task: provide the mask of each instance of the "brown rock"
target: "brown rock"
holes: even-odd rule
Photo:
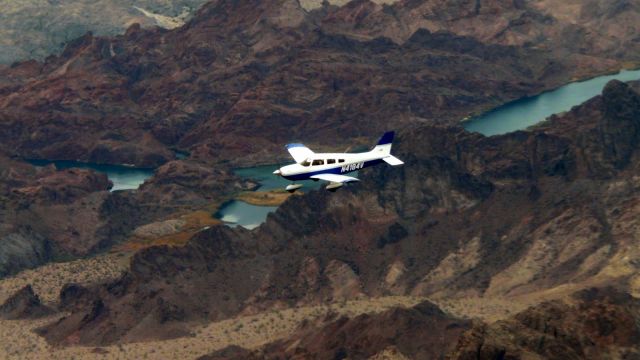
[[[453,123],[467,115],[562,84],[575,77],[584,77],[620,68],[622,61],[637,61],[637,46],[629,34],[619,32],[619,22],[636,29],[638,13],[635,7],[599,12],[585,12],[585,18],[564,18],[566,11],[555,11],[549,4],[502,1],[476,2],[398,2],[387,7],[366,1],[354,1],[343,7],[325,7],[308,13],[292,0],[247,1],[213,1],[203,6],[186,26],[172,30],[131,28],[124,35],[108,38],[88,34],[69,43],[60,56],[52,56],[42,63],[24,62],[0,71],[0,125],[10,130],[0,141],[6,151],[24,157],[65,159],[155,167],[176,158],[169,148],[189,150],[193,157],[209,163],[257,164],[274,157],[286,157],[281,144],[300,138],[314,146],[331,137],[337,148],[352,144],[354,138],[375,137],[384,130],[420,123]],[[602,31],[584,35],[595,22]],[[624,41],[611,41],[619,35]]]
[[[0,307],[0,316],[5,319],[13,320],[17,319],[36,318],[46,316],[52,314],[54,311],[50,308],[42,304],[38,296],[33,291],[31,285],[26,285],[6,300]]]
[[[535,355],[548,359],[621,358],[637,356],[640,351],[640,328],[638,324],[640,313],[640,302],[628,294],[612,288],[592,288],[575,294],[572,299],[545,303],[529,309],[506,320],[489,325],[479,325],[463,334],[455,349],[450,355],[450,359],[519,359]]]
[[[605,153],[607,146],[602,140],[602,124],[609,121],[603,109],[616,103],[635,104],[636,93],[626,90],[604,102],[601,96],[531,131],[486,138],[457,128],[422,126],[400,134],[394,152],[407,163],[399,168],[379,167],[362,172],[362,183],[335,196],[323,191],[290,198],[255,232],[218,226],[200,232],[183,248],[158,247],[139,252],[132,260],[130,272],[121,279],[91,291],[114,311],[84,326],[82,341],[93,344],[116,342],[126,333],[128,341],[169,336],[181,322],[222,320],[244,311],[255,312],[275,306],[319,303],[337,298],[350,299],[359,296],[408,295],[467,296],[471,294],[502,297],[517,296],[566,284],[602,281],[597,275],[607,269],[635,269],[635,263],[624,260],[636,252],[629,235],[638,225],[636,216],[639,193],[634,175],[638,165],[636,147],[630,150],[628,164],[618,166],[616,156],[589,157],[589,154]],[[87,307],[51,326],[52,333],[74,331],[74,317],[91,312]],[[610,282],[628,284],[626,270],[606,280]],[[611,141],[624,143],[628,133],[611,131]],[[620,117],[621,128],[636,120],[632,117]],[[148,327],[137,326],[143,318]],[[392,268],[401,273],[389,275]],[[160,294],[164,305],[157,303]]]
[[[364,314],[353,318],[343,317],[320,325],[300,329],[288,339],[272,342],[253,352],[235,347],[222,350],[201,358],[202,359],[275,359],[367,359],[392,347],[402,356],[412,359],[433,359],[443,357],[454,344],[459,335],[470,326],[470,322],[451,317],[444,313],[435,305],[427,301],[410,308],[396,308],[375,314]]]

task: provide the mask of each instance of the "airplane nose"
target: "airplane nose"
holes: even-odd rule
[[[278,170],[276,170],[272,173],[276,175],[281,175],[281,171],[279,168]]]

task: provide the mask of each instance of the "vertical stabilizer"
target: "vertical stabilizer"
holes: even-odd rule
[[[372,150],[371,152],[377,155],[389,155],[391,151],[391,148],[394,136],[394,131],[389,131],[391,132],[386,132],[380,139],[377,144]]]

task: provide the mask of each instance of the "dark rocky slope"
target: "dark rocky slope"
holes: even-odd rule
[[[38,296],[34,292],[31,286],[27,285],[6,300],[0,307],[0,317],[11,320],[29,318],[36,318],[52,314],[54,310],[42,304]]]
[[[547,302],[531,308],[508,319],[489,325],[479,324],[462,336],[455,349],[450,355],[450,359],[520,359],[538,357],[546,359],[630,359],[640,357],[640,300],[613,288],[592,288],[573,294],[569,299]]]
[[[112,185],[106,175],[89,170],[79,169],[58,170],[52,165],[45,167],[36,167],[0,154],[0,278],[27,268],[31,268],[55,259],[84,256],[101,252],[128,238],[133,230],[138,226],[222,202],[232,193],[249,188],[255,184],[239,179],[226,169],[215,169],[194,161],[179,160],[168,163],[158,169],[153,178],[148,181],[137,191],[108,192]]]
[[[224,359],[355,359],[385,358],[416,359],[486,360],[543,358],[549,359],[632,359],[640,355],[640,301],[627,293],[611,287],[584,289],[564,299],[545,302],[490,325],[476,320],[470,330],[471,322],[448,317],[432,304],[426,302],[409,309],[395,308],[382,313],[361,315],[355,318],[321,319],[319,324],[305,324],[291,336],[265,345],[254,351],[232,346],[214,352],[199,359],[205,360]]]
[[[357,0],[342,8],[329,6],[307,13],[295,0],[243,1],[216,0],[205,5],[186,26],[169,31],[158,28],[147,30],[132,25],[124,35],[110,38],[87,35],[71,41],[60,55],[47,58],[44,62],[27,61],[0,70],[0,125],[8,131],[0,132],[0,143],[8,152],[26,157],[66,159],[155,166],[174,158],[171,148],[190,149],[194,157],[212,162],[257,163],[281,153],[281,144],[297,138],[313,143],[329,138],[335,139],[335,147],[377,135],[391,126],[397,128],[416,123],[457,121],[469,113],[490,108],[507,101],[563,84],[575,76],[582,77],[620,68],[624,61],[633,61],[637,53],[631,45],[613,49],[569,48],[557,40],[582,36],[587,25],[572,28],[549,7],[544,15],[531,3],[504,1],[482,1],[478,13],[469,10],[473,2],[401,1],[390,7]],[[634,6],[621,9],[613,18],[599,13],[588,14],[601,29],[612,28],[623,17],[634,17],[638,13]],[[497,32],[510,39],[512,33],[524,33],[526,41],[500,41],[493,24],[506,24],[507,30]],[[593,34],[594,39],[610,40],[610,32]],[[399,38],[393,34],[399,23],[405,25]],[[545,32],[547,22],[552,30]]]
[[[9,159],[0,153],[0,277],[14,273],[26,267],[33,267],[62,255],[81,255],[101,247],[113,233],[110,229],[124,225],[120,223],[115,224],[103,215],[105,208],[110,203],[108,190],[112,185],[105,175],[86,170],[73,169],[58,171],[53,167],[37,168],[25,163]]]
[[[395,308],[381,313],[365,314],[352,318],[344,316],[336,319],[320,319],[324,323],[319,326],[315,324],[306,324],[297,330],[295,334],[284,340],[273,342],[255,351],[251,351],[232,346],[199,358],[203,360],[226,359],[348,359],[367,359],[390,348],[410,359],[434,359],[443,358],[454,346],[459,336],[471,325],[470,321],[456,319],[444,313],[434,304],[426,301],[411,308]]]
[[[640,2],[636,0],[613,1],[599,0],[556,1],[550,0],[518,1],[506,0],[461,0],[457,1],[399,1],[390,6],[376,5],[368,1],[353,1],[322,20],[333,25],[332,31],[338,33],[355,33],[365,38],[384,36],[401,42],[410,37],[417,28],[424,28],[433,31],[445,31],[464,36],[471,36],[485,43],[541,48],[571,57],[571,61],[586,67],[593,66],[606,59],[613,63],[624,59],[638,61],[639,57],[637,36],[640,17]]]
[[[623,83],[613,81],[601,95],[528,133],[523,131],[487,138],[458,128],[422,126],[401,133],[394,152],[407,163],[400,168],[379,167],[362,174],[363,181],[359,186],[335,193],[314,192],[289,199],[256,231],[216,227],[200,232],[183,248],[156,247],[135,254],[130,271],[117,281],[88,290],[93,301],[45,330],[46,338],[55,343],[64,343],[66,338],[75,333],[85,345],[183,335],[189,322],[210,321],[278,306],[319,303],[365,295],[411,294],[438,297],[476,296],[514,298],[572,284],[573,288],[615,283],[633,293],[638,292],[636,230],[640,226],[636,216],[640,202],[640,189],[636,175],[639,164],[637,152],[640,118],[640,95]]]
[[[178,26],[206,0],[177,0],[173,1],[155,0],[137,0],[133,1],[117,0],[82,0],[50,1],[25,0],[21,1],[3,1],[0,16],[0,35],[3,40],[0,46],[0,64],[10,64],[16,61],[35,59],[41,60],[52,54],[56,54],[63,50],[65,44],[89,31],[103,35],[114,35],[122,33],[133,23],[139,23],[146,27],[158,26],[167,27]],[[169,18],[158,21],[152,15],[161,15]]]

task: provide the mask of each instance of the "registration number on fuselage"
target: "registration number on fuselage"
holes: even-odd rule
[[[341,173],[349,172],[364,168],[364,162],[358,162],[360,163],[356,163],[344,165],[341,168]]]

